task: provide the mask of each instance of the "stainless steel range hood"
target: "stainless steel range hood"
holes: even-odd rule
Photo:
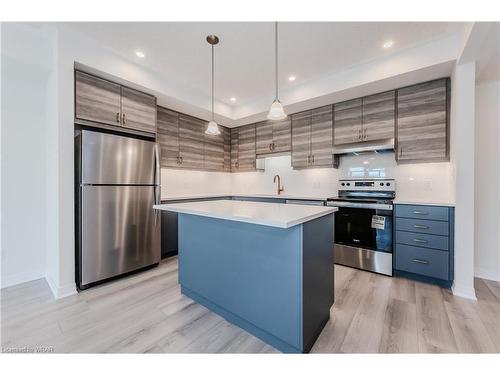
[[[362,154],[375,152],[379,153],[382,152],[394,152],[395,142],[393,137],[389,139],[373,141],[359,142],[341,145],[335,146],[334,145],[333,152],[335,154],[341,155],[346,154],[353,154],[357,155]]]

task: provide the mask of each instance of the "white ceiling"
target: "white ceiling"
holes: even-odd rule
[[[217,34],[221,41],[216,47],[216,99],[234,107],[250,102],[258,98],[271,96],[274,92],[274,24],[267,22],[215,22],[113,23],[105,22],[100,23],[66,23],[62,26],[84,34],[103,46],[111,49],[128,59],[132,59],[172,81],[181,82],[183,86],[200,95],[210,96],[210,47],[205,40],[207,34]],[[317,80],[324,76],[422,44],[462,32],[464,24],[440,22],[411,23],[369,22],[334,22],[324,23],[291,22],[280,23],[279,76],[280,85],[283,90],[293,90],[294,86],[304,85],[308,81]],[[381,45],[389,39],[394,41],[394,46],[386,51]],[[136,50],[144,51],[146,58],[140,59],[134,55]],[[297,77],[296,82],[289,82],[287,77],[292,74]],[[230,102],[229,97],[237,98],[236,102]]]

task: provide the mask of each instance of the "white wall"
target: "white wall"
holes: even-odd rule
[[[475,120],[476,124],[475,157],[475,276],[483,278],[500,281],[500,145],[500,80],[476,85]]]
[[[453,294],[467,298],[475,299],[474,278],[474,233],[475,217],[474,172],[475,94],[475,61],[456,65],[452,78],[451,115],[451,154],[454,167],[456,204],[455,213],[455,257],[454,261],[455,277],[453,288]]]
[[[47,127],[47,113],[46,98],[50,73],[53,65],[50,36],[34,28],[19,27],[18,25],[2,23],[2,100],[1,104],[2,110],[2,162],[1,167],[2,179],[1,211],[2,217],[2,240],[1,244],[2,254],[1,283],[3,287],[22,282],[45,277],[46,261],[46,237],[45,222],[47,177],[45,173],[46,148],[44,140]]]
[[[432,203],[447,204],[454,203],[453,174],[453,166],[450,162],[417,164],[407,164],[397,165],[394,153],[379,154],[350,156],[342,157],[340,167],[341,178],[357,177],[360,173],[365,177],[376,177],[395,178],[397,186],[397,193],[396,200],[400,201],[420,203]]]
[[[338,171],[331,168],[323,168],[307,170],[293,170],[291,166],[291,156],[280,156],[265,159],[265,172],[248,172],[234,173],[231,175],[232,181],[232,192],[235,194],[251,194],[255,193],[268,194],[276,194],[277,185],[273,181],[274,175],[279,174],[285,189],[283,194],[311,196],[331,196],[337,189]]]
[[[194,171],[188,170],[166,169],[161,169],[161,195],[162,199],[183,196],[190,196],[218,194],[224,195],[231,193],[231,174],[222,172]]]

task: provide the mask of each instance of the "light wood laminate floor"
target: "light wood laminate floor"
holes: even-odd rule
[[[57,301],[53,299],[50,289],[43,279],[1,290],[1,339],[3,352],[16,348],[34,349],[39,346],[52,348],[56,352],[181,352],[272,353],[276,350],[181,294],[177,279],[177,258],[172,258],[151,270],[109,283]],[[449,291],[435,286],[399,278],[391,278],[336,265],[335,274],[335,304],[331,311],[331,318],[311,351],[318,353],[453,352],[500,352],[500,283],[477,279],[475,284],[478,301],[472,301],[453,296]]]

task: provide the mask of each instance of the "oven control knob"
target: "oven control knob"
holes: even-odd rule
[[[382,182],[380,182],[380,186],[384,186],[384,183]]]
[[[341,186],[345,186],[345,183],[341,183]]]
[[[350,186],[350,183],[348,182],[345,184],[348,186]]]
[[[390,183],[388,182],[387,181],[386,186],[390,186]]]

